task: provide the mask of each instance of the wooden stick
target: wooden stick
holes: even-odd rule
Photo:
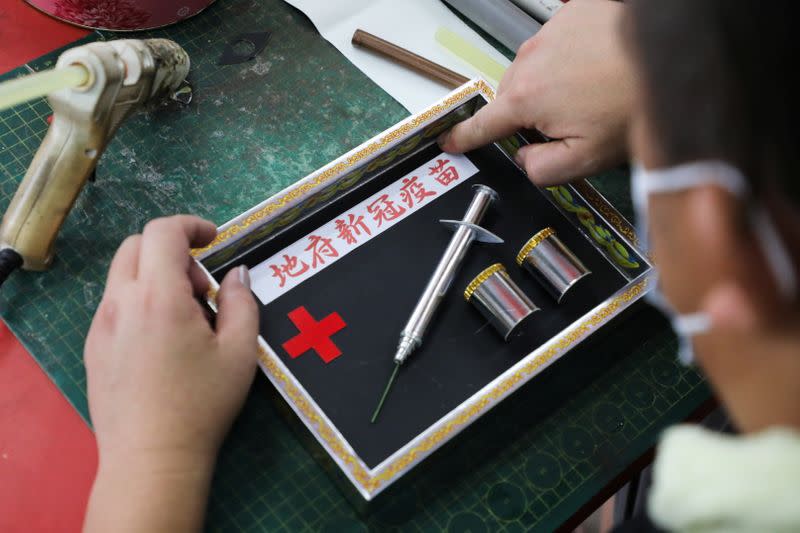
[[[390,59],[403,66],[407,67],[453,88],[458,87],[469,81],[468,78],[385,40],[357,28],[352,38],[352,44],[366,48]]]

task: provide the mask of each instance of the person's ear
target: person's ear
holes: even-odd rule
[[[734,330],[742,332],[750,331],[758,327],[761,318],[756,305],[746,290],[739,284],[735,282],[723,282],[711,288],[702,305],[702,311],[708,313],[712,324],[712,328],[720,330]]]
[[[728,192],[712,185],[693,190],[688,197],[690,226],[698,237],[698,243],[702,243],[704,262],[709,265],[715,265],[722,271],[719,276],[710,276],[711,282],[705,291],[704,297],[721,286],[735,287],[743,305],[746,300],[749,311],[760,317],[772,317],[781,312],[782,303],[776,282],[772,279],[769,268],[753,230],[752,223],[742,202]]]
[[[651,195],[649,199],[650,242],[652,251],[660,271],[659,281],[666,297],[677,310],[684,313],[696,311],[710,288],[723,281],[739,279],[742,275],[739,256],[744,240],[731,225],[730,218],[735,218],[738,207],[737,199],[718,187],[702,186],[684,191]]]

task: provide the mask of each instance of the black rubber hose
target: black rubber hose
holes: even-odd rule
[[[8,248],[0,250],[0,287],[12,272],[21,267],[23,263],[23,259],[21,255],[12,249]]]

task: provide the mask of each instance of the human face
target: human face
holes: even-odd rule
[[[775,265],[774,252],[776,239],[786,252],[790,272],[797,276],[796,265],[800,264],[800,217],[797,210],[788,208],[777,194],[769,194],[757,203],[749,194],[738,193],[714,183],[708,176],[701,176],[692,187],[647,195],[647,206],[650,248],[660,272],[660,286],[668,303],[680,314],[703,314],[709,317],[709,331],[692,338],[698,361],[738,427],[744,431],[756,431],[775,424],[800,428],[800,316],[795,293],[787,290],[786,269]],[[632,158],[649,171],[674,167],[666,158],[648,120],[646,109],[638,100],[632,123],[629,142]],[[764,215],[775,229],[772,238],[764,238]],[[754,207],[763,216],[753,217]]]

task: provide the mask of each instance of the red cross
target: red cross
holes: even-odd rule
[[[329,363],[342,353],[330,338],[334,334],[344,328],[346,324],[339,314],[335,312],[317,322],[302,305],[290,312],[287,316],[299,330],[299,334],[281,345],[292,358],[296,358],[309,350],[313,349],[325,363]]]

